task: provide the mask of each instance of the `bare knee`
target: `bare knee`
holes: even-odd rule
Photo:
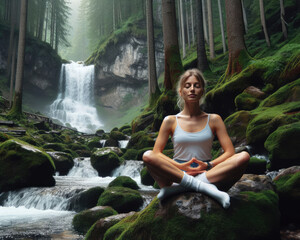
[[[248,152],[244,151],[241,152],[237,154],[238,158],[237,157],[238,165],[247,165],[250,159],[250,156]]]
[[[153,162],[154,156],[155,155],[152,150],[149,150],[145,152],[144,153],[142,158],[145,164],[151,164],[152,160]]]

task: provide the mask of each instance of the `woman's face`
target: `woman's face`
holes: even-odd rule
[[[199,102],[203,94],[203,88],[201,82],[194,76],[190,76],[184,83],[179,90],[179,91],[180,96],[185,100],[183,101],[195,102],[193,101]]]

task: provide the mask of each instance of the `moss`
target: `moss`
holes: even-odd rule
[[[11,137],[8,135],[4,133],[1,133],[0,131],[0,144],[1,142],[5,142],[5,141],[10,139]]]
[[[138,150],[134,149],[127,149],[126,152],[122,157],[126,160],[137,160]]]
[[[234,101],[235,101],[235,105],[238,111],[239,110],[251,110],[255,108],[259,105],[260,101],[260,100],[247,93],[244,92],[238,95],[237,96]]]
[[[300,122],[297,122],[290,124],[279,127],[271,134],[268,137],[264,144],[265,148],[269,151],[269,157],[271,161],[271,168],[279,168],[288,167],[292,165],[298,165],[299,163],[300,150],[298,141],[300,137]]]
[[[142,184],[146,185],[151,186],[153,185],[155,181],[154,180],[149,172],[145,166],[140,173],[141,181]]]
[[[103,192],[98,201],[97,205],[104,206],[110,206],[120,213],[123,213],[132,211],[136,211],[141,207],[143,203],[143,199],[139,192],[136,190],[124,187],[109,187]]]
[[[164,154],[170,158],[173,159],[174,151],[173,149],[166,149],[168,150],[163,150],[163,154]]]
[[[40,149],[22,141],[16,139],[12,139],[4,142],[0,145],[0,163],[1,167],[0,172],[0,192],[3,191],[12,190],[17,188],[33,186],[52,186],[56,183],[53,177],[55,166],[50,156]]]
[[[93,224],[98,220],[112,215],[116,215],[117,213],[115,210],[110,207],[104,207],[102,208],[96,207],[91,209],[83,211],[75,215],[73,219],[72,224],[75,230],[82,233],[86,233]]]
[[[66,150],[67,149],[67,145],[60,143],[46,143],[48,144],[44,144],[42,147],[45,149],[51,149],[57,151],[62,151],[62,152]]]
[[[100,143],[101,138],[100,137],[96,137],[94,138],[87,143],[87,147],[91,150],[93,150],[95,148],[100,148],[102,147]]]
[[[267,163],[265,159],[261,159],[256,157],[251,157],[249,163],[245,172],[249,174],[264,174],[266,171],[266,167]]]
[[[125,140],[127,139],[124,133],[121,132],[117,130],[113,131],[112,130],[110,134],[110,138],[111,138],[115,140]]]
[[[133,134],[132,134],[131,138],[128,143],[127,148],[139,149],[143,149],[147,147],[153,147],[154,145],[154,140],[147,134],[143,131],[140,131]]]
[[[138,185],[137,184],[134,180],[127,176],[120,176],[116,178],[111,182],[109,183],[108,187],[125,187],[130,188],[135,190],[139,189]]]

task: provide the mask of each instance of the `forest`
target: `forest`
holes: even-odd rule
[[[280,239],[285,240],[300,239],[299,197],[300,175],[300,151],[299,147],[300,123],[300,2],[295,0],[107,0],[0,0],[0,239],[196,239],[200,236],[204,239]],[[161,202],[156,196],[160,189],[159,185],[150,174],[142,159],[145,152],[153,149],[162,123],[167,116],[176,114],[181,111],[178,105],[177,88],[178,79],[186,69],[200,69],[206,81],[205,99],[200,107],[204,112],[217,114],[223,119],[235,153],[248,152],[250,160],[243,176],[228,190],[231,206],[226,210],[216,201],[205,194],[193,192],[179,192]],[[211,160],[217,159],[225,152],[216,137],[212,141]],[[170,135],[161,153],[172,160],[174,155],[173,140]]]

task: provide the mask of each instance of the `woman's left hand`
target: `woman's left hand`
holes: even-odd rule
[[[191,166],[187,169],[186,173],[190,175],[195,176],[206,171],[207,165],[206,163],[202,161],[195,158],[191,158],[193,159],[189,160],[193,163],[195,163],[199,165],[196,167],[191,167]]]

